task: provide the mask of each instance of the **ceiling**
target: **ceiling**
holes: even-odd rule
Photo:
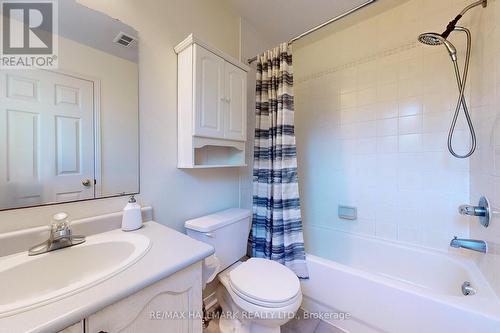
[[[81,5],[74,0],[59,1],[58,15],[59,35],[105,52],[134,62],[138,62],[138,49],[136,45],[127,48],[119,45],[113,42],[118,33],[122,32],[137,38],[137,32],[131,27],[109,16]]]
[[[89,8],[77,2],[77,0],[66,0],[58,2],[57,13],[58,11],[58,19],[57,23],[59,35],[77,42],[99,50],[137,63],[138,61],[138,49],[137,42],[133,43],[130,47],[124,47],[114,42],[114,40],[119,33],[123,33],[136,39],[139,37],[137,31],[128,25],[120,21],[98,11]]]
[[[266,36],[268,40],[276,43],[286,41],[320,24],[344,13],[362,4],[367,2],[367,0],[251,0],[228,0],[236,12],[244,18],[260,32]]]

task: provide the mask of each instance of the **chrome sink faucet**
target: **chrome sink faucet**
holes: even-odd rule
[[[487,244],[486,242],[481,240],[465,239],[459,239],[455,236],[450,242],[450,246],[456,248],[462,248],[479,252],[484,253],[488,252],[487,251]]]
[[[40,254],[80,244],[85,242],[85,236],[73,235],[70,227],[70,223],[68,219],[68,215],[65,213],[58,213],[53,216],[53,221],[50,227],[50,234],[49,239],[39,244],[34,246],[29,249],[28,254],[31,256]]]

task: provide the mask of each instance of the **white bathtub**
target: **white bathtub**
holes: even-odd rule
[[[325,229],[312,230],[318,243],[329,244],[327,254],[323,248],[321,254],[322,258],[308,254],[307,259],[311,279],[302,281],[302,288],[304,296],[304,309],[312,311],[349,313],[351,318],[347,320],[329,319],[332,324],[350,333],[488,333],[500,333],[500,301],[473,261],[463,256],[403,245],[398,243],[360,236],[344,232]],[[461,291],[461,284],[468,280],[477,291],[476,295],[464,296]]]

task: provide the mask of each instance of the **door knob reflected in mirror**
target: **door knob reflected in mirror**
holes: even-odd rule
[[[86,179],[82,181],[82,185],[86,187],[90,187],[91,185],[91,181],[90,179]]]

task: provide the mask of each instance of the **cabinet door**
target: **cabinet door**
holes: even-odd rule
[[[195,80],[194,87],[195,108],[194,115],[194,135],[207,137],[220,138],[224,138],[224,102],[225,98],[224,93],[224,60],[218,56],[197,45],[194,45],[194,57],[195,61],[194,80]]]
[[[245,141],[246,137],[247,105],[247,77],[246,72],[230,63],[226,62],[225,67],[225,85],[227,109],[225,119],[224,134],[225,138],[235,140]]]
[[[202,294],[201,263],[197,263],[126,298],[101,310],[86,319],[86,332],[93,333],[103,332],[108,333],[135,333],[139,332],[156,333],[202,333]]]

